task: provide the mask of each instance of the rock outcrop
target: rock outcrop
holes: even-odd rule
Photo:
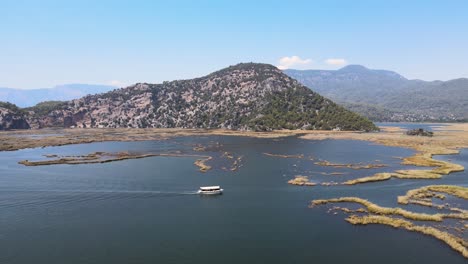
[[[21,129],[29,129],[30,127],[24,115],[21,113],[2,107],[0,107],[0,130]]]

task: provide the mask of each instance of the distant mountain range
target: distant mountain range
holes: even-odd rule
[[[63,85],[59,85],[52,88],[31,89],[27,89],[0,88],[0,101],[9,102],[15,104],[20,107],[30,107],[45,101],[66,101],[79,98],[89,94],[94,94],[107,92],[119,88],[114,86],[81,84],[67,84]]]
[[[20,109],[14,105],[0,102],[0,114],[3,112],[3,129],[11,129],[16,124],[26,127],[38,128],[47,127],[83,127],[114,128],[121,127],[144,128],[148,127],[165,128],[222,128],[240,130],[268,131],[275,129],[316,129],[329,130],[333,129],[366,131],[377,130],[376,126],[368,120],[342,107],[314,92],[288,76],[274,66],[266,64],[246,63],[229,67],[200,78],[167,82],[160,84],[139,83],[128,87],[96,95],[91,95],[65,102],[48,102],[39,104],[34,107]],[[0,125],[2,124],[2,115],[0,115]]]
[[[468,79],[463,78],[447,81],[434,81],[410,80],[395,72],[384,70],[374,70],[358,65],[350,65],[338,70],[285,70],[284,72],[311,89],[334,101],[375,121],[459,121],[468,120]]]

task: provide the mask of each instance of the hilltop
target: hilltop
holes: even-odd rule
[[[240,130],[268,131],[278,129],[295,129],[348,130],[369,131],[377,129],[372,122],[334,103],[309,89],[271,65],[252,63],[245,63],[229,67],[200,78],[167,82],[159,84],[140,83],[98,95],[90,95],[70,101],[51,104],[41,112],[34,108],[28,109],[29,121],[30,126],[35,128],[52,127],[82,127],[115,128],[120,127],[143,128],[149,127],[162,128],[220,128]]]

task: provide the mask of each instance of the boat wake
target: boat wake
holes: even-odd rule
[[[99,201],[123,199],[145,199],[152,198],[175,197],[194,195],[198,195],[197,191],[181,191],[177,192],[171,191],[157,191],[135,190],[68,190],[47,189],[43,190],[1,190],[2,195],[0,197],[0,208],[6,209],[9,208],[35,206],[52,206],[67,203],[80,203],[90,201]],[[14,194],[15,199],[9,199],[10,194]]]

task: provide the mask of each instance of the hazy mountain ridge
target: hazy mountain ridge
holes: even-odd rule
[[[168,128],[220,128],[244,130],[303,129],[373,130],[377,129],[370,121],[353,113],[312,91],[273,66],[265,64],[247,63],[229,67],[203,77],[189,80],[180,80],[158,84],[139,83],[128,87],[101,94],[88,96],[63,103],[49,105],[47,113],[38,114],[31,108],[28,116],[30,125],[36,128],[56,126],[63,127],[134,127],[143,128],[147,127]]]
[[[0,88],[0,101],[9,102],[21,107],[31,107],[41,102],[48,101],[66,101],[80,98],[89,94],[94,94],[107,92],[119,88],[114,86],[104,85],[76,84],[66,84],[62,85],[58,85],[52,88],[28,89]]]
[[[382,70],[371,70],[359,65],[350,65],[338,70],[285,70],[285,73],[321,94],[343,105],[349,109],[371,118],[375,121],[455,121],[468,119],[468,79],[463,78],[447,81],[434,81],[428,82],[420,80],[409,80],[395,72]]]

